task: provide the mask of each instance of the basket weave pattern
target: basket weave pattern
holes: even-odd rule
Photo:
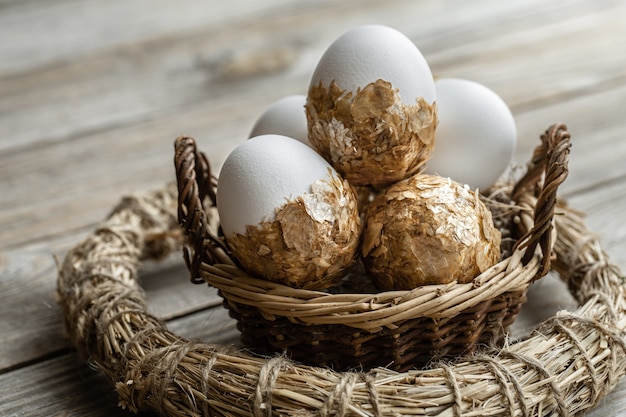
[[[438,358],[472,352],[480,345],[496,346],[503,340],[506,328],[514,321],[525,299],[528,286],[549,271],[552,246],[552,223],[557,190],[567,175],[567,159],[569,151],[569,135],[563,125],[555,125],[545,133],[530,163],[528,173],[516,185],[505,184],[493,191],[499,201],[486,201],[496,212],[503,233],[516,241],[514,250],[499,263],[467,284],[427,285],[411,291],[393,291],[369,294],[340,292],[334,293],[297,289],[255,278],[240,268],[220,233],[208,231],[210,220],[216,221],[215,194],[216,181],[211,175],[207,158],[197,150],[194,139],[182,137],[176,141],[175,161],[179,192],[179,220],[189,238],[186,253],[193,282],[206,282],[218,289],[232,317],[237,319],[243,342],[263,354],[286,351],[291,358],[308,363],[343,370],[359,367],[387,366],[396,370],[406,370]],[[350,287],[361,288],[368,284],[358,284],[368,279],[362,273],[351,276]]]
[[[591,408],[613,389],[626,370],[626,304],[624,276],[608,258],[594,235],[585,225],[579,212],[558,206],[555,218],[554,267],[568,284],[580,306],[573,312],[561,312],[541,324],[522,341],[506,342],[500,350],[481,350],[448,362],[434,362],[426,369],[397,372],[383,367],[364,372],[340,372],[293,363],[284,357],[262,358],[225,346],[186,340],[168,330],[159,319],[148,314],[143,294],[137,283],[137,268],[144,259],[158,259],[179,247],[181,237],[176,218],[177,203],[175,186],[124,198],[100,226],[67,254],[59,269],[58,298],[64,314],[67,333],[80,353],[111,380],[119,396],[121,406],[132,411],[153,411],[170,416],[373,416],[436,415],[457,417],[463,415],[500,416],[580,415]]]

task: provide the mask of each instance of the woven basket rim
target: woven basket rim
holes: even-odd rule
[[[408,291],[389,291],[371,294],[363,293],[348,293],[332,294],[292,288],[280,284],[267,286],[267,281],[247,276],[229,277],[227,272],[220,269],[220,265],[201,265],[201,277],[210,285],[218,289],[223,297],[233,302],[258,308],[264,316],[271,319],[275,316],[285,317],[307,324],[341,324],[365,330],[375,331],[384,326],[417,317],[429,317],[435,319],[451,317],[482,302],[512,291],[525,291],[531,283],[535,281],[541,262],[541,255],[537,254],[524,266],[520,260],[525,251],[520,252],[494,265],[491,269],[499,273],[484,273],[471,282],[424,286]]]

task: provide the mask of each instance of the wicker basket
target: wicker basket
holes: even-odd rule
[[[582,214],[560,203],[552,223],[554,189],[564,174],[564,151],[548,144],[558,142],[567,148],[564,127],[552,127],[532,161],[528,179],[542,172],[545,160],[550,170],[536,200],[534,218],[539,219],[513,251],[499,280],[505,288],[524,288],[522,284],[544,273],[549,260],[541,256],[552,244],[550,230],[554,222],[553,268],[568,285],[579,306],[573,311],[561,311],[543,322],[521,340],[507,340],[500,349],[483,349],[450,360],[432,362],[429,367],[401,372],[382,367],[360,372],[344,372],[292,362],[283,356],[262,357],[228,346],[188,340],[168,330],[162,320],[150,314],[137,278],[142,261],[161,258],[180,249],[182,236],[177,219],[177,209],[193,230],[206,230],[202,207],[177,203],[176,198],[191,194],[207,197],[212,191],[206,169],[188,171],[187,188],[178,194],[175,184],[153,191],[125,196],[98,227],[68,252],[59,267],[57,294],[64,316],[66,333],[81,356],[113,382],[121,406],[134,412],[153,411],[166,416],[220,416],[243,417],[299,416],[389,417],[408,416],[514,416],[581,415],[602,401],[626,372],[626,277],[608,257],[594,233],[586,227]],[[215,265],[236,272],[225,252],[211,244],[204,255],[187,251],[187,261],[199,280]],[[438,310],[453,318],[453,310],[469,311],[475,295],[457,294]],[[396,294],[387,299],[362,294],[373,305],[390,303],[377,310],[392,310],[396,304],[404,306],[413,293]],[[478,283],[495,298],[500,288],[482,281]],[[357,313],[337,314],[338,320],[357,317]],[[523,210],[517,212],[524,225],[530,217]],[[201,234],[190,234],[198,239],[197,244],[209,241]],[[517,186],[518,193],[529,195],[530,188]],[[190,163],[195,160],[178,157],[176,161]],[[441,298],[454,291],[442,288]],[[415,318],[414,310],[406,308],[406,314]],[[270,296],[261,293],[259,297],[265,300]],[[344,300],[335,300],[342,309]]]
[[[380,293],[352,293],[349,288],[364,288],[359,282],[367,279],[364,272],[351,273],[339,287],[327,292],[296,289],[251,276],[238,265],[220,231],[215,206],[216,179],[211,175],[208,158],[197,150],[194,139],[182,136],[176,140],[175,161],[179,194],[178,219],[188,238],[185,257],[194,283],[207,283],[217,288],[232,316],[237,320],[243,343],[263,354],[284,352],[297,361],[341,370],[382,366],[399,371],[423,365],[434,359],[473,352],[481,345],[495,347],[504,339],[505,331],[515,319],[524,301],[529,284],[548,273],[554,239],[552,226],[558,186],[566,179],[570,140],[565,125],[553,125],[545,132],[529,163],[527,172],[516,184],[504,183],[496,186],[483,197],[503,235],[503,259],[469,283],[423,286],[410,291],[392,291]]]

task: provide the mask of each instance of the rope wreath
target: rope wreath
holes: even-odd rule
[[[68,253],[59,269],[58,298],[64,313],[66,331],[79,352],[112,381],[119,396],[119,405],[134,412],[151,410],[170,416],[418,416],[574,416],[590,409],[612,390],[626,370],[626,303],[623,274],[609,260],[593,233],[587,228],[580,213],[561,204],[555,217],[556,237],[552,266],[567,284],[580,306],[573,312],[562,311],[539,325],[523,340],[507,343],[501,350],[487,349],[450,361],[433,363],[429,368],[398,372],[384,368],[339,373],[330,369],[301,365],[281,356],[269,358],[258,357],[232,347],[187,340],[170,332],[160,320],[148,313],[143,293],[137,282],[137,270],[143,260],[162,258],[180,247],[183,237],[177,221],[179,207],[176,187],[171,185],[159,190],[132,195],[121,200],[101,226]],[[198,192],[206,197],[211,188],[201,186]],[[211,182],[207,177],[200,184]]]

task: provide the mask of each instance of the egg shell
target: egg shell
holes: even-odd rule
[[[456,78],[444,78],[436,81],[437,95],[437,110],[438,124],[435,134],[435,149],[427,165],[425,172],[450,177],[458,182],[465,183],[474,189],[486,190],[500,178],[510,164],[516,146],[517,138],[516,124],[513,115],[503,99],[486,86],[473,81]]]
[[[419,174],[392,185],[377,196],[367,209],[361,249],[365,266],[377,287],[382,290],[410,290],[422,285],[445,284],[457,281],[462,283],[470,281],[496,263],[500,257],[501,233],[494,225],[491,213],[478,196],[467,187],[446,178],[433,175]]]
[[[223,231],[231,252],[246,271],[263,278],[295,288],[321,290],[337,284],[356,262],[361,227],[356,193],[352,186],[335,172],[330,165],[312,149],[297,140],[278,135],[262,135],[251,139],[238,146],[227,158],[221,171],[217,191],[217,206]]]
[[[272,103],[261,115],[256,121],[249,136],[250,138],[266,134],[276,134],[285,136],[296,139],[305,144],[309,145],[307,123],[305,109],[306,99],[306,95],[291,95],[282,98]]]
[[[247,225],[256,225],[264,221],[271,221],[275,219],[275,210],[283,205],[289,200],[311,191],[311,185],[318,180],[328,179],[330,170],[335,171],[324,159],[309,147],[294,139],[281,135],[268,134],[252,138],[236,147],[228,156],[220,171],[217,192],[217,204],[222,230],[227,237],[235,233],[245,234]]]
[[[426,61],[416,46],[405,36],[394,29],[379,25],[369,25],[355,28],[341,36],[331,44],[320,60],[312,77],[307,95],[306,114],[311,146],[333,165],[339,174],[356,186],[371,186],[379,189],[419,172],[432,153],[434,146],[434,133],[437,122],[436,109],[436,96],[432,74]]]
[[[317,85],[321,82],[326,88],[334,81],[341,89],[355,93],[359,89],[379,79],[389,82],[397,89],[405,104],[415,104],[417,98],[422,97],[427,103],[433,103],[436,99],[436,93],[430,68],[426,60],[414,43],[403,34],[395,29],[382,25],[364,25],[352,29],[342,35],[331,44],[320,59],[311,80],[311,85]]]

